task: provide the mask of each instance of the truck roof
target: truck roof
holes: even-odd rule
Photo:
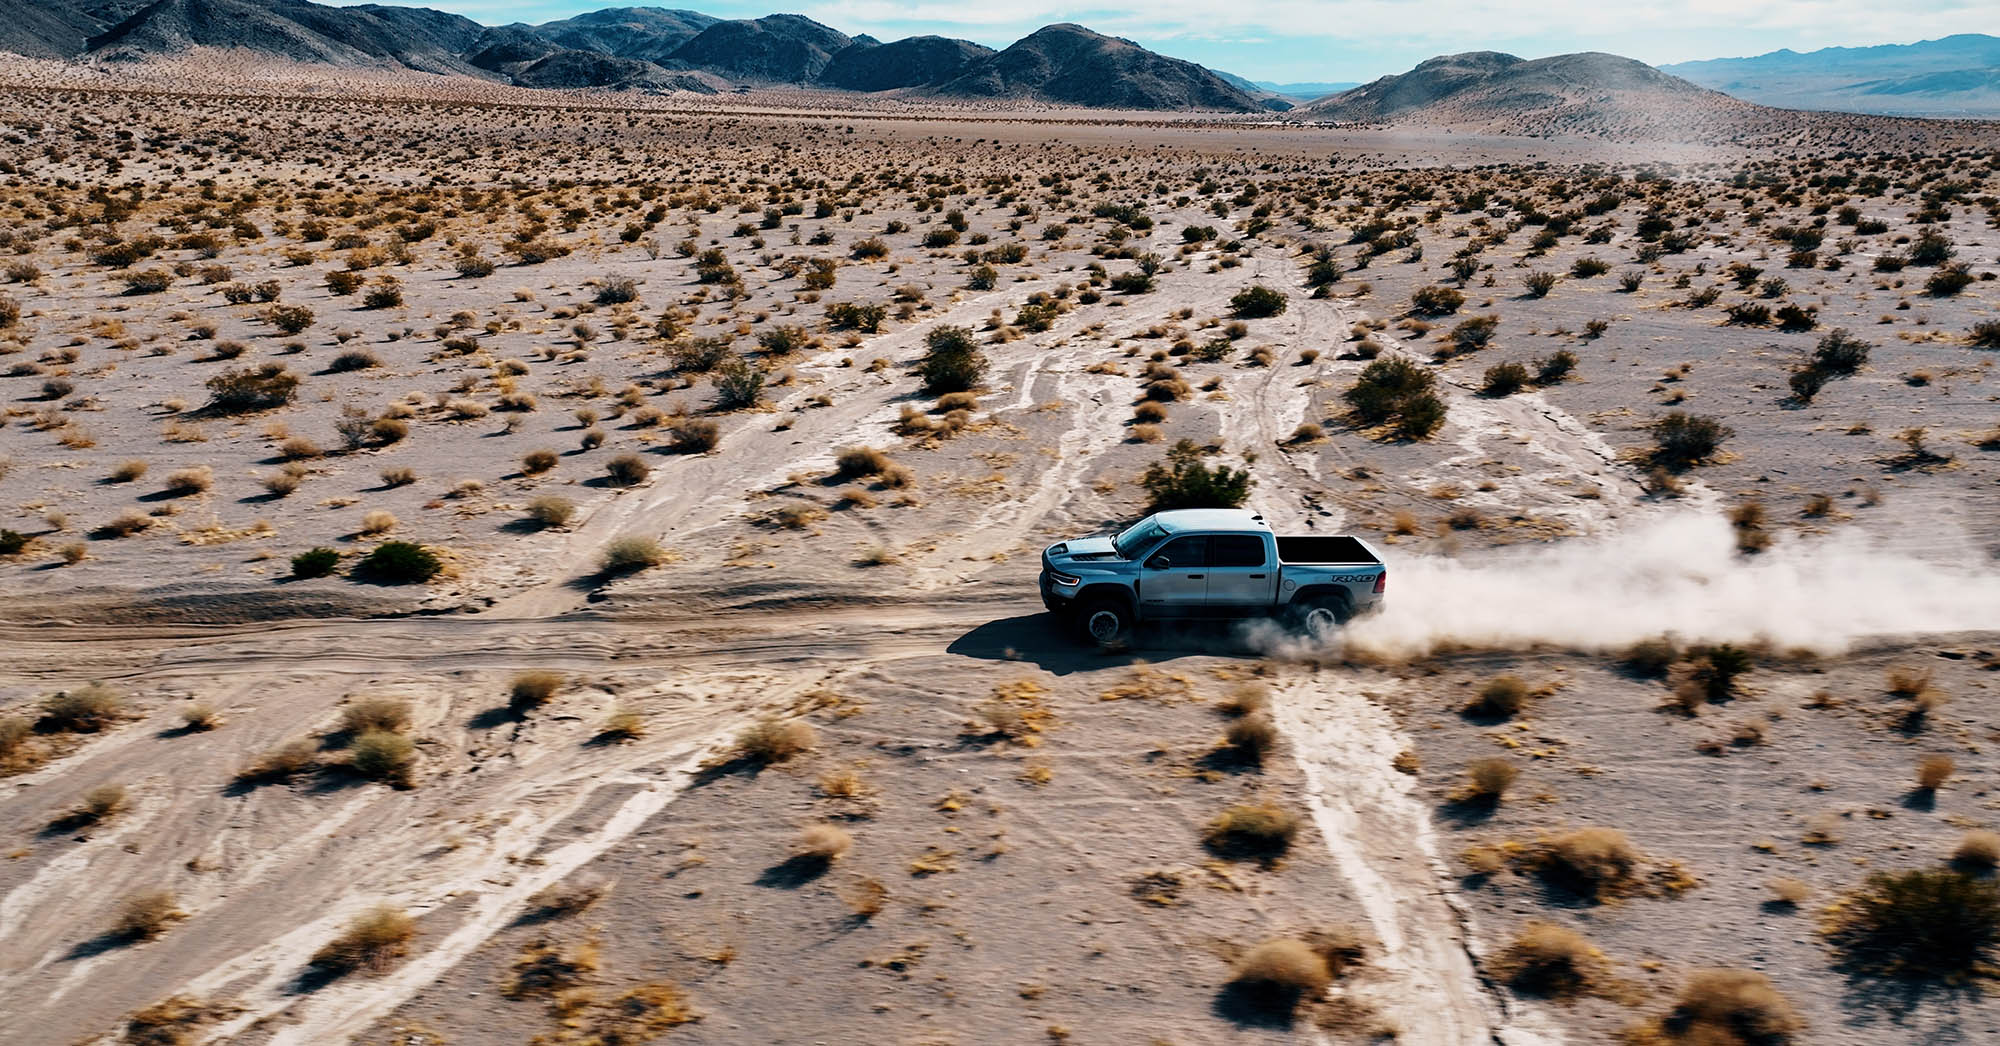
[[[1268,532],[1272,529],[1261,517],[1247,510],[1214,508],[1210,509],[1186,509],[1165,511],[1155,514],[1154,518],[1162,528],[1170,532],[1197,531],[1239,531]]]

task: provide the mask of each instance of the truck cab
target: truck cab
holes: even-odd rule
[[[1386,568],[1373,547],[1351,536],[1277,535],[1261,517],[1241,509],[1191,509],[1155,513],[1116,533],[1057,542],[1043,551],[1040,589],[1046,608],[1072,624],[1089,640],[1102,644],[1119,642],[1138,622],[1182,618],[1235,618],[1277,616],[1304,630],[1323,634],[1356,614],[1380,608],[1386,589]]]

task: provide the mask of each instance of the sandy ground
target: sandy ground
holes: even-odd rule
[[[0,569],[10,663],[0,702],[32,720],[46,695],[98,681],[125,697],[125,715],[88,734],[42,722],[9,757],[0,884],[0,1004],[33,1043],[119,1042],[122,1017],[176,994],[227,1004],[185,1041],[467,1043],[600,1041],[627,991],[671,983],[696,1018],[661,1035],[708,1042],[1230,1041],[1599,1042],[1666,1011],[1690,970],[1719,965],[1767,972],[1819,1043],[1979,1041],[2000,1018],[1978,992],[1904,991],[1837,970],[1815,915],[1870,870],[1935,864],[1966,830],[1988,827],[1999,600],[1992,354],[1972,342],[1996,302],[1991,153],[1887,153],[1873,161],[1750,150],[1675,157],[1538,139],[873,112],[812,120],[658,104],[559,108],[419,97],[340,105],[288,91],[264,100],[38,87],[0,93],[13,324],[1,331],[0,525],[29,539]],[[1145,632],[1121,654],[1088,652],[1050,626],[1032,590],[1039,548],[1143,513],[1139,473],[1184,437],[1253,472],[1250,504],[1283,531],[1358,532],[1389,551],[1390,610],[1321,645],[1258,628]],[[1478,853],[1607,823],[1691,886],[1594,905],[1557,895],[1520,869],[1479,873]],[[1367,941],[1363,963],[1289,1018],[1245,1009],[1226,988],[1232,964],[1260,940],[1338,930]],[[1656,636],[1759,645],[1739,695],[1690,715],[1661,711],[1668,687],[1619,667],[1620,650]],[[1511,991],[1502,953],[1530,919],[1580,928],[1612,964],[1616,988],[1563,1003]],[[1418,360],[1449,409],[1433,437],[1405,442],[1347,419],[1342,399],[1374,354]],[[398,789],[344,771],[342,706],[370,696],[409,702],[416,769]],[[354,916],[385,902],[417,917],[407,955],[378,971],[316,976],[307,961]],[[1295,814],[1301,830],[1282,860],[1236,861],[1203,848],[1202,826],[1231,805],[1264,800]],[[909,373],[940,326],[974,329],[990,365],[973,404],[955,417]],[[1646,426],[1673,408],[1721,418],[1734,432],[1711,462],[1661,479]],[[1246,685],[1267,696],[1283,740],[1259,767],[1218,756],[1225,697]],[[235,416],[207,407],[210,378],[269,362],[301,378],[292,404]],[[1870,342],[1868,364],[1799,404],[1786,376],[1836,326]],[[377,585],[342,575],[384,539],[437,549],[446,570],[428,585]],[[1944,234],[1974,280],[1953,296],[1924,293],[1933,264],[1877,271],[1927,226]],[[757,404],[731,410],[684,350],[711,337],[766,379]],[[811,750],[761,769],[732,756],[740,732],[769,715],[812,724]],[[148,942],[109,932],[125,897],[165,889],[185,916]],[[1459,714],[1471,691],[1508,672],[1541,689],[1523,714],[1497,723]],[[1455,801],[1468,762],[1502,754],[1521,781],[1490,809]],[[241,768],[297,737],[327,766],[284,783],[243,783]],[[1568,379],[1489,396],[1487,367],[1574,353]],[[815,824],[847,831],[853,848],[823,869],[790,859],[793,839]],[[332,271],[396,277],[403,300],[376,308],[327,287]],[[1724,322],[1725,305],[1812,306],[1816,330]],[[665,561],[637,574],[600,571],[608,542],[657,538]],[[1889,670],[1928,670],[1940,708],[1913,725]],[[1284,291],[1287,310],[1231,328],[1231,297],[1253,283]],[[511,711],[508,680],[535,668],[563,676],[550,705]],[[1637,229],[1655,211],[1696,232],[1686,250],[1653,254]],[[838,476],[836,454],[858,444],[882,450],[903,473]],[[569,956],[561,990],[519,991],[520,962]],[[341,553],[334,577],[293,581],[289,558],[318,545]],[[1498,317],[1488,348],[1439,354],[1455,323]],[[93,824],[69,818],[86,792],[122,784],[123,808]],[[286,335],[254,298],[264,282],[314,322]],[[1723,513],[1752,501],[1769,548],[1746,554]],[[1953,755],[1952,784],[1912,797],[1916,758]],[[604,886],[586,911],[548,918],[533,896]],[[1786,267],[1791,232],[1827,220],[1813,267]],[[1103,286],[1150,252],[1161,261],[1147,294]],[[879,331],[839,325],[829,304],[884,304]],[[1413,294],[1462,286],[1455,312],[1412,315]],[[978,288],[965,254],[1021,244]],[[1316,297],[1307,280],[1316,245],[1346,270]],[[574,504],[565,524],[536,524],[525,510],[548,495]],[[1148,363],[1185,382],[1167,401],[1143,398]],[[625,453],[649,466],[642,481],[613,486],[605,465]],[[344,442],[342,412],[403,427]],[[698,282],[699,253],[714,248],[738,281]],[[676,425],[713,423],[712,448],[676,448]],[[1008,737],[989,729],[996,701],[1035,724]],[[1774,876],[1808,884],[1801,904],[1766,904]],[[568,253],[520,264],[504,248],[530,240]],[[1523,293],[1532,271],[1567,273],[1544,298]],[[832,287],[802,286],[813,258],[835,262]],[[132,293],[126,274],[165,271],[164,291]],[[213,730],[182,725],[193,704],[217,710]],[[123,242],[147,253],[123,269],[103,249]],[[500,266],[485,277],[456,271],[468,252]]]

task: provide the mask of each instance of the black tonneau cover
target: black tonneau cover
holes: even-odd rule
[[[1361,542],[1350,536],[1281,536],[1276,537],[1280,562],[1307,564],[1374,564],[1379,561],[1368,552]]]

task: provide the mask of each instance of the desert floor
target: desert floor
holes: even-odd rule
[[[0,1004],[12,1043],[818,1043],[1400,1041],[1414,1044],[1775,1041],[1668,1017],[1712,967],[1763,974],[1813,1043],[1974,1043],[2000,1034],[1983,978],[1892,974],[1843,950],[1839,927],[1870,872],[1940,867],[1991,828],[2000,654],[1999,132],[1900,127],[1893,142],[1661,150],[1566,140],[1008,113],[784,110],[781,105],[462,97],[377,85],[364,99],[261,86],[16,82],[0,98],[0,510],[6,670],[0,672]],[[1120,652],[1088,650],[1044,616],[1034,586],[1040,548],[1144,514],[1143,473],[1181,440],[1255,478],[1248,502],[1282,532],[1358,533],[1385,550],[1388,609],[1318,641],[1260,626],[1145,630]],[[1352,958],[1293,1005],[1230,986],[1247,952],[1280,937]],[[1446,417],[1428,433],[1352,414],[1345,394],[1390,359],[1426,374]],[[934,333],[965,329],[987,361],[976,389],[940,398],[915,373]],[[1241,805],[1296,822],[1288,847],[1258,855],[1204,843],[1211,821]],[[386,906],[414,923],[352,970],[314,959],[358,917]],[[1660,450],[1658,422],[1676,411],[1727,425],[1719,448],[1686,460]],[[429,549],[437,576],[400,585],[361,564],[389,541]],[[1540,923],[1574,932],[1558,984],[1522,970]],[[1565,859],[1615,829],[1610,871],[1580,884]],[[1696,700],[1718,643],[1747,653],[1747,672]],[[1223,738],[1243,720],[1276,725],[1262,757]],[[265,405],[224,403],[229,378],[286,389]],[[398,765],[376,773],[360,754],[369,715]],[[1253,285],[1283,296],[1275,316],[1231,305]],[[298,578],[292,557],[328,548],[330,573]],[[1474,795],[1470,770],[1507,777],[1501,794]]]

